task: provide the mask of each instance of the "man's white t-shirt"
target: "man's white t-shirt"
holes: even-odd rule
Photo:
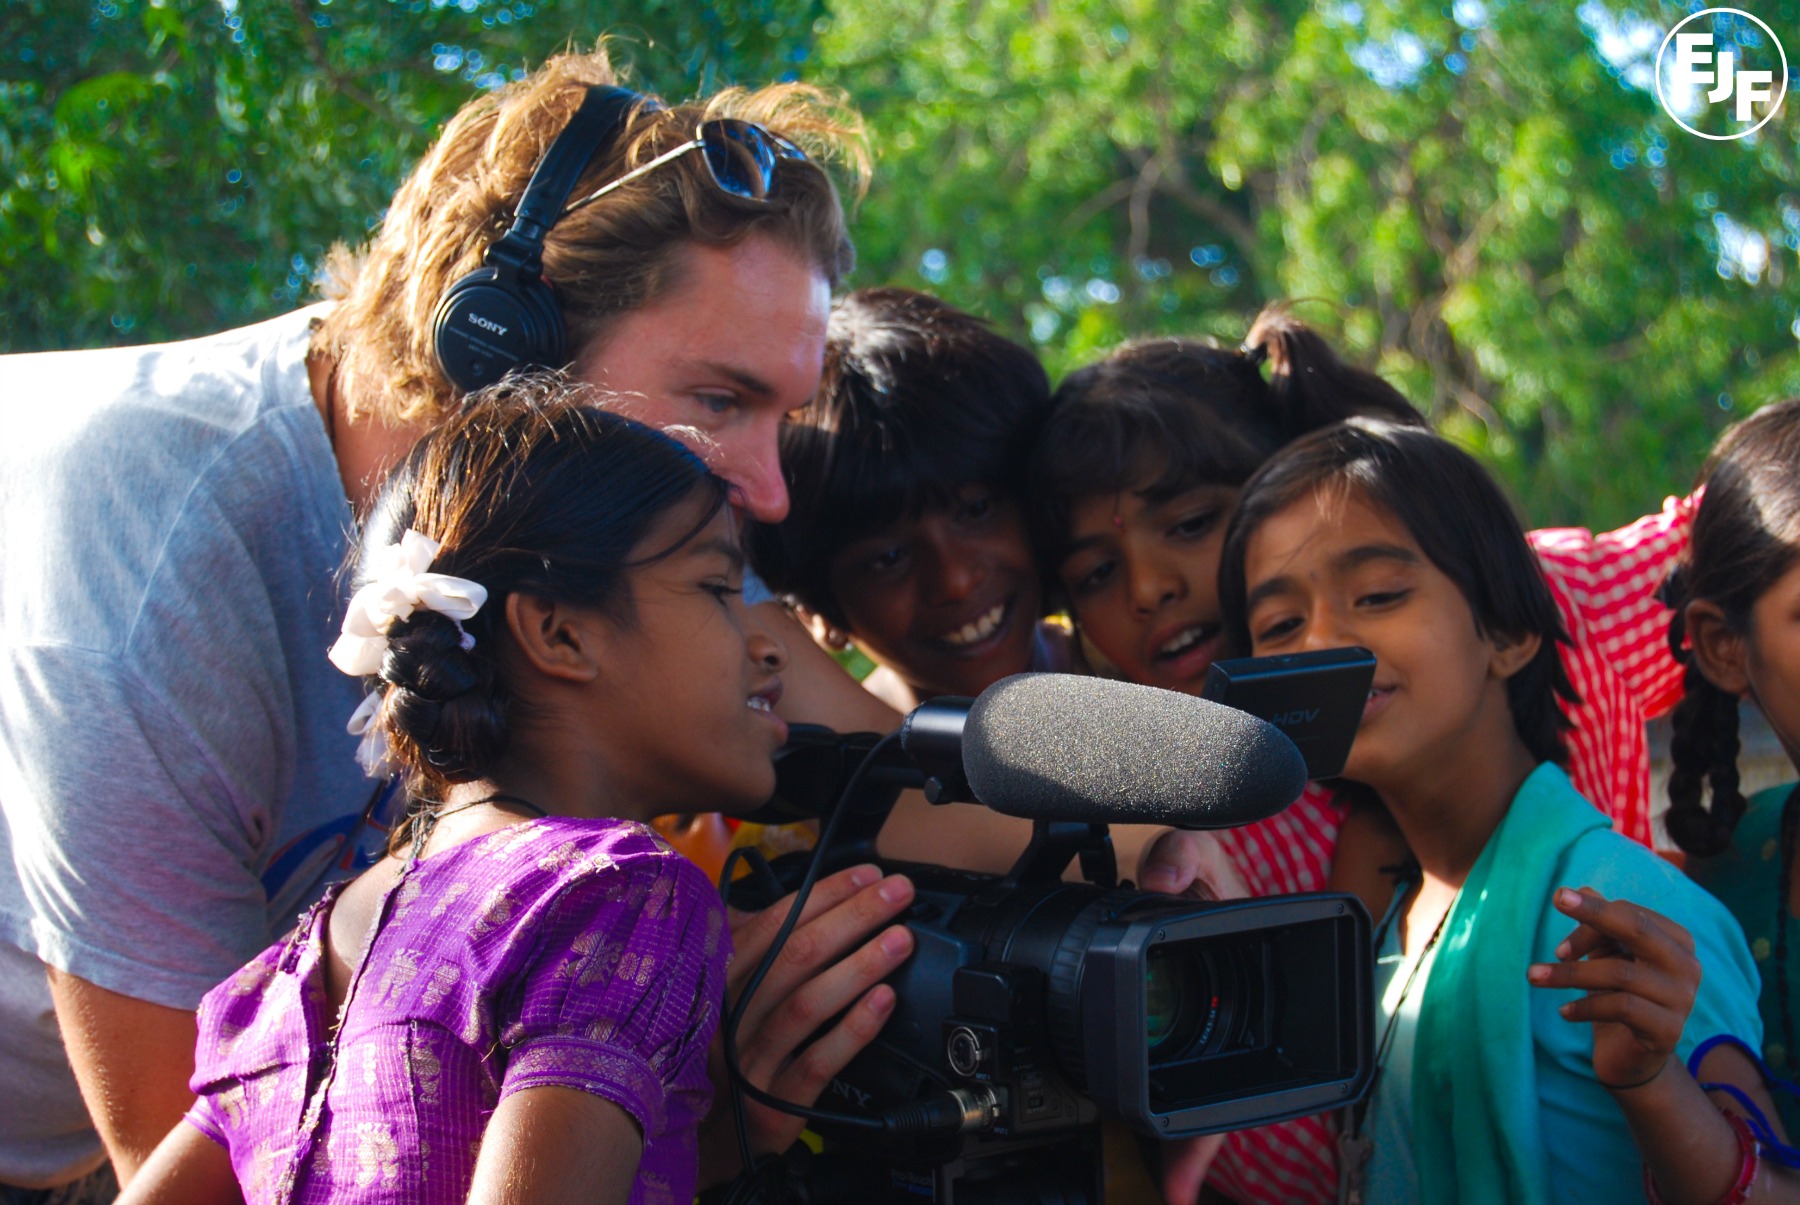
[[[351,513],[304,365],[316,309],[207,338],[160,346],[0,357],[0,812],[0,1182],[43,1187],[80,1176],[103,1156],[62,1051],[40,960],[107,989],[164,1006],[192,1010],[206,991],[281,934],[332,878],[352,875],[383,842],[363,821],[378,788],[360,773],[346,725],[362,689],[325,658],[341,618]]]

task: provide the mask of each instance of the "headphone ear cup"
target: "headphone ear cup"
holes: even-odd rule
[[[541,278],[524,279],[512,271],[487,265],[465,275],[449,288],[434,316],[434,344],[438,361],[449,381],[465,394],[493,384],[517,367],[563,366],[563,321],[553,292]]]

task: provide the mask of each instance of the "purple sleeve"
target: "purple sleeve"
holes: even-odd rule
[[[530,959],[520,973],[516,1007],[501,1034],[509,1055],[499,1097],[540,1086],[572,1087],[613,1101],[639,1121],[647,1140],[666,1129],[665,1099],[671,1089],[704,1084],[707,1054],[722,1004],[728,940],[717,892],[695,865],[675,854],[637,859],[587,875],[565,888],[542,920]]]
[[[197,1099],[184,1116],[183,1120],[214,1142],[229,1151],[230,1147],[224,1128],[216,1114],[216,1109],[212,1098],[203,1095]]]

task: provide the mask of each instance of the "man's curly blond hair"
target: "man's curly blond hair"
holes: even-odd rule
[[[505,230],[532,173],[585,97],[587,87],[619,82],[603,41],[594,52],[557,55],[522,81],[470,101],[457,113],[395,196],[377,235],[360,253],[339,244],[328,258],[322,291],[337,302],[314,336],[313,351],[335,363],[336,384],[352,416],[370,415],[392,425],[433,419],[449,411],[460,396],[439,367],[434,350],[433,315],[450,284],[481,264],[483,253]],[[867,180],[869,160],[863,124],[840,94],[796,82],[756,89],[728,88],[704,99],[663,109],[634,107],[622,135],[597,151],[571,195],[580,196],[696,136],[700,122],[722,116],[754,121],[802,146],[811,161],[779,160],[777,187],[768,207],[749,207],[714,186],[700,155],[685,155],[563,218],[546,237],[542,262],[564,313],[568,354],[576,358],[619,315],[654,300],[672,282],[680,251],[689,243],[728,247],[755,233],[771,237],[813,263],[835,288],[854,260],[837,191],[821,163],[842,163],[859,191]]]

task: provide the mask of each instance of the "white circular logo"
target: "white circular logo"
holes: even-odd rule
[[[1692,14],[1672,28],[1657,51],[1655,76],[1656,94],[1664,110],[1685,131],[1707,140],[1730,141],[1755,133],[1775,115],[1785,98],[1788,70],[1784,47],[1769,26],[1752,14],[1734,8],[1710,8]],[[1736,22],[1713,21],[1713,28],[1682,31],[1704,17],[1737,18],[1759,29],[1780,57],[1780,70],[1777,75],[1770,63],[1760,62],[1753,68],[1745,65],[1746,39],[1726,36],[1724,45],[1716,45],[1715,27]],[[1704,113],[1721,113],[1726,126],[1743,126],[1727,133],[1708,133],[1691,125],[1684,115],[1698,119]],[[1767,105],[1759,121],[1755,116],[1760,101]],[[1758,60],[1769,59],[1766,47],[1758,50]]]

